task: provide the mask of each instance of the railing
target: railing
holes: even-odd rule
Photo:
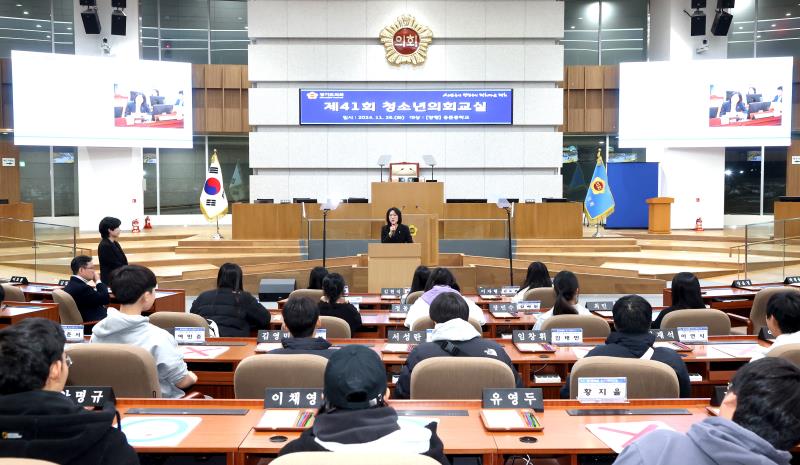
[[[738,276],[742,271],[745,279],[749,279],[755,271],[759,273],[758,280],[763,282],[774,281],[781,281],[787,276],[787,266],[798,265],[797,271],[789,274],[800,274],[800,218],[792,218],[744,225],[744,243],[729,248],[729,255],[737,254]]]
[[[33,270],[33,279],[38,280],[39,271],[49,271],[54,274],[69,275],[69,261],[75,256],[81,254],[92,255],[90,250],[79,248],[77,242],[77,228],[58,224],[12,218],[0,217],[0,275],[7,275],[16,274],[29,276],[29,271]]]
[[[449,218],[438,220],[438,235],[440,240],[505,240],[507,236],[507,220],[494,218],[488,219],[467,219]],[[334,219],[328,218],[325,227],[327,240],[379,240],[381,229],[385,223],[384,219],[359,218],[351,219]],[[306,241],[323,240],[323,218],[308,218],[303,220],[305,229]],[[414,222],[405,220],[404,224],[412,226]]]

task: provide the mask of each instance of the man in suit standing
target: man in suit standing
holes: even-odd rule
[[[92,257],[81,255],[75,257],[70,264],[73,275],[68,283],[63,290],[72,296],[82,316],[84,321],[97,321],[106,317],[106,306],[109,302],[109,293],[107,285],[101,282],[99,274],[95,270],[92,261]],[[95,281],[97,286],[93,287],[88,284],[92,281]]]

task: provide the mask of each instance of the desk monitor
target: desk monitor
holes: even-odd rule
[[[709,109],[709,118],[717,118],[719,113],[720,107],[716,106],[710,106]]]
[[[274,203],[274,199],[268,199],[258,198],[260,199],[256,199],[255,203],[260,204],[272,204]]]
[[[163,96],[150,96],[150,104],[153,105],[163,105],[165,102],[165,97]]]
[[[542,198],[542,203],[564,203],[569,202],[569,200],[565,198]]]
[[[368,199],[366,198],[357,198],[351,197],[347,199],[346,198],[345,203],[368,203]]]
[[[155,115],[171,113],[173,109],[173,105],[158,104],[154,104],[152,108],[152,114]]]
[[[293,203],[318,203],[317,200],[318,199],[310,198],[293,198]]]
[[[487,199],[448,199],[447,198],[446,203],[487,203]]]
[[[746,97],[746,101],[749,105],[749,103],[760,102],[762,101],[762,94],[747,94]]]
[[[752,114],[761,111],[767,111],[770,109],[771,101],[763,102],[759,101],[757,102],[749,103],[748,108],[748,113]]]

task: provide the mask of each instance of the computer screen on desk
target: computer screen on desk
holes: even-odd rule
[[[15,51],[12,54],[12,68],[14,111],[14,141],[16,145],[192,148],[192,105],[191,64],[185,63],[118,59],[114,57],[99,57]]]

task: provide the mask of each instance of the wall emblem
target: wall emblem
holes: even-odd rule
[[[392,64],[399,65],[406,63],[417,65],[423,64],[427,56],[427,50],[432,41],[433,35],[429,28],[418,23],[412,15],[402,15],[392,24],[384,28],[380,33],[380,39],[384,46],[387,61]]]

